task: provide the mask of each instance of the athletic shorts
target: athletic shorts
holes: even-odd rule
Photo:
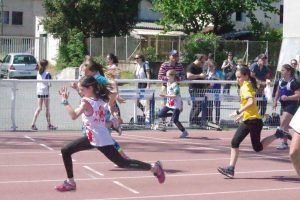
[[[48,98],[50,96],[48,95],[37,95],[38,98]]]
[[[282,111],[285,112],[290,113],[288,114],[294,115],[296,112],[299,106],[299,104],[292,103],[292,104],[283,105],[282,107]]]
[[[299,135],[300,133],[300,111],[299,107],[296,113],[295,113],[289,125],[290,125],[290,127],[294,129]]]

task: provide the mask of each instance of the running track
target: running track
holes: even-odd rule
[[[167,175],[165,184],[159,184],[150,172],[121,169],[116,167],[99,152],[95,150],[77,153],[73,156],[74,162],[74,173],[78,189],[74,192],[60,193],[53,190],[54,186],[61,183],[66,177],[59,148],[65,143],[81,135],[81,132],[0,132],[0,200],[31,200],[35,199],[50,200],[119,200],[128,199],[171,200],[235,200],[239,199],[246,200],[260,199],[269,200],[298,200],[300,196],[300,183],[290,162],[287,150],[283,151],[276,150],[275,146],[281,141],[276,141],[262,153],[256,153],[252,151],[249,137],[241,146],[241,152],[236,171],[235,179],[226,179],[215,170],[219,166],[228,165],[230,150],[229,146],[233,131],[224,131],[220,132],[196,130],[189,130],[190,137],[186,139],[178,139],[179,131],[171,130],[166,132],[152,131],[125,131],[122,136],[113,135],[116,140],[120,142],[122,146],[130,157],[153,163],[158,159],[162,161]],[[263,136],[269,135],[273,131],[264,131]]]

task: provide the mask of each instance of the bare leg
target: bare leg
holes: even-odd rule
[[[295,132],[293,136],[292,143],[291,141],[290,154],[289,152],[291,160],[296,171],[300,179],[300,134],[296,132]]]
[[[287,112],[283,112],[281,119],[281,123],[280,127],[285,131],[288,132],[289,126],[289,124],[293,116],[292,114],[291,116],[291,114]],[[287,138],[284,138],[283,141],[285,143],[287,143]]]
[[[44,101],[45,108],[46,110],[45,115],[46,113],[46,119],[49,127],[51,125],[50,114],[49,107],[50,99],[49,98],[45,98]]]
[[[44,98],[38,98],[38,106],[34,114],[33,121],[32,122],[32,126],[35,126],[36,121],[38,116],[42,109],[43,99]]]

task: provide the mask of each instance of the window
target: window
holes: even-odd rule
[[[244,13],[242,12],[236,12],[236,21],[244,21]]]
[[[280,19],[280,24],[284,23],[283,22],[283,5],[280,5],[280,11],[279,15]]]
[[[3,17],[1,12],[0,10],[0,23],[2,19],[3,20],[3,24],[9,24],[9,11],[3,11]]]
[[[23,12],[19,12],[13,11],[12,14],[12,24],[15,25],[23,25]]]

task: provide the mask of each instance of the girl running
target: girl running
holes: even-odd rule
[[[278,87],[275,96],[273,106],[274,109],[276,109],[278,100],[279,100],[281,104],[282,114],[280,118],[280,126],[284,131],[288,132],[289,126],[289,124],[293,116],[296,112],[299,106],[300,90],[300,85],[296,80],[294,77],[295,71],[295,70],[292,66],[288,64],[284,64],[281,69],[281,77],[282,77],[279,81]],[[277,145],[277,149],[282,150],[288,149],[288,147],[287,138],[284,138],[282,143],[278,146]]]
[[[256,82],[254,78],[250,76],[250,70],[247,66],[243,66],[236,71],[236,76],[239,87],[240,85],[241,108],[230,115],[234,118],[237,123],[241,118],[242,120],[231,142],[231,153],[229,166],[225,167],[219,167],[218,170],[220,173],[230,178],[234,177],[235,168],[239,154],[239,147],[241,143],[246,137],[250,133],[251,142],[253,147],[254,151],[259,152],[261,151],[275,140],[275,139],[279,138],[288,137],[290,140],[292,136],[280,129],[277,129],[275,134],[269,136],[265,138],[261,141],[261,132],[263,125],[262,119],[258,112],[258,108],[256,104],[256,100],[255,96],[256,94],[255,90],[257,89]]]
[[[158,116],[159,118],[172,117],[172,120],[181,132],[180,138],[186,138],[188,135],[188,133],[179,120],[179,116],[181,111],[182,111],[182,100],[180,94],[180,90],[179,85],[175,82],[179,80],[176,74],[177,74],[175,70],[168,70],[166,76],[168,81],[167,84],[167,93],[161,93],[160,96],[163,97],[167,97],[167,104],[164,106],[162,108],[159,112]],[[169,113],[167,112],[171,111],[174,113]]]
[[[71,142],[62,148],[61,151],[65,168],[67,173],[67,179],[61,185],[55,186],[55,190],[62,192],[76,190],[76,185],[73,174],[72,154],[81,151],[96,148],[100,151],[110,160],[118,166],[122,168],[131,168],[151,171],[158,179],[159,183],[163,183],[165,180],[165,175],[161,163],[158,161],[152,165],[141,161],[129,159],[124,159],[113,146],[114,142],[105,124],[105,110],[106,110],[109,92],[106,86],[99,84],[94,77],[90,76],[91,77],[83,77],[80,81],[78,86],[80,93],[83,97],[78,108],[74,109],[72,107],[68,102],[69,94],[66,87],[62,88],[59,92],[62,98],[62,103],[70,116],[74,120],[78,118],[81,115],[84,126],[86,131],[85,135]]]

